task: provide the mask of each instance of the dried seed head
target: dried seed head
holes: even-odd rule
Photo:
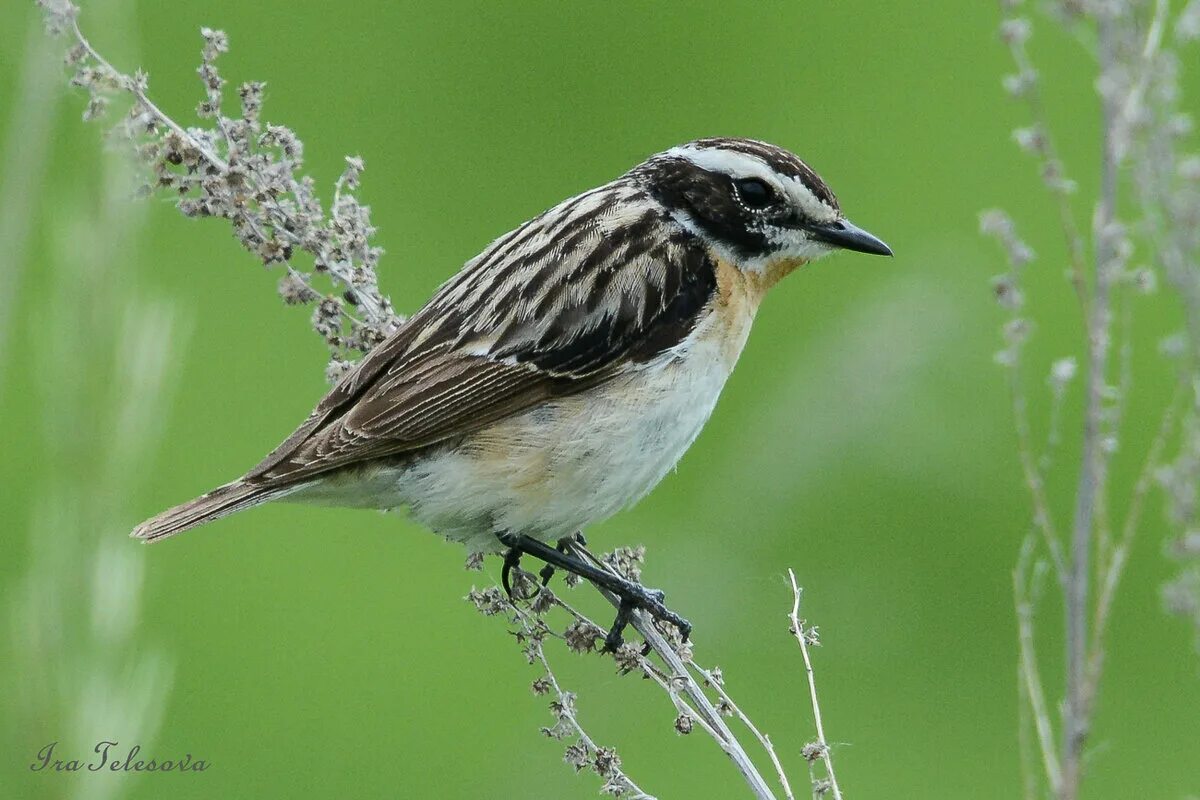
[[[347,165],[340,178],[340,182],[350,189],[355,190],[359,188],[359,180],[362,172],[365,168],[363,159],[358,156],[346,156],[345,161]]]
[[[1024,304],[1023,294],[1016,284],[1012,275],[1005,274],[994,277],[992,281],[993,294],[997,302],[1001,307],[1011,311],[1019,310]]]
[[[1141,267],[1127,274],[1127,280],[1139,294],[1148,295],[1155,293],[1158,287],[1157,274],[1154,270],[1148,267]]]
[[[1037,83],[1037,72],[1030,69],[1021,72],[1004,76],[1002,80],[1002,85],[1005,91],[1013,98],[1023,98],[1029,95]]]
[[[325,372],[325,380],[331,385],[335,384],[343,378],[355,366],[352,362],[342,359],[332,358],[327,365]]]
[[[239,89],[239,95],[242,111],[242,119],[252,126],[256,126],[262,109],[264,83],[256,81],[242,83]]]
[[[592,764],[593,768],[597,774],[603,777],[612,777],[619,769],[621,761],[618,755],[614,749],[606,747],[599,747],[596,751]]]
[[[1024,44],[1032,34],[1032,26],[1028,18],[1018,17],[1004,20],[1001,25],[1000,30],[1001,39],[1007,44],[1019,46]]]
[[[828,750],[827,746],[823,743],[814,741],[806,744],[802,747],[801,754],[804,759],[810,763],[814,762],[824,757]]]
[[[602,560],[614,569],[621,575],[632,581],[639,581],[641,576],[641,566],[644,562],[646,551],[644,546],[639,545],[635,547],[620,547],[612,552],[602,556]]]
[[[812,647],[817,647],[821,646],[821,643],[818,626],[810,626],[804,633],[804,637],[806,644]]]
[[[202,51],[202,59],[207,62],[213,61],[219,54],[227,52],[229,48],[228,42],[228,38],[224,31],[211,29],[206,27],[201,27],[201,35],[204,40],[204,47]]]
[[[1054,394],[1059,396],[1064,392],[1066,387],[1076,376],[1078,369],[1078,365],[1075,357],[1064,357],[1053,362],[1050,369],[1049,382]]]
[[[74,4],[65,0],[37,0],[37,5],[42,9],[45,28],[49,35],[58,36],[69,32],[73,29],[79,10]]]
[[[530,608],[535,614],[540,615],[548,611],[555,606],[557,600],[553,592],[547,587],[538,587],[538,591],[530,603]]]
[[[567,746],[564,753],[564,761],[578,772],[581,771],[589,765],[590,759],[590,755],[586,746],[581,742],[577,742]]]
[[[1018,128],[1013,131],[1013,139],[1021,149],[1025,152],[1033,154],[1039,154],[1043,153],[1046,145],[1045,137],[1040,130],[1034,127],[1027,127],[1025,128]]]
[[[612,655],[619,668],[622,673],[628,673],[636,670],[640,671],[642,667],[642,658],[638,648],[627,642],[623,642]]]
[[[278,292],[287,305],[305,304],[317,300],[319,296],[309,285],[306,279],[298,273],[293,271],[287,273],[280,278],[278,285]]]
[[[1024,318],[1014,318],[1003,325],[1003,334],[1006,341],[1013,345],[1019,345],[1025,343],[1032,331],[1032,323],[1028,320]]]
[[[594,651],[595,643],[605,635],[596,626],[582,620],[575,620],[564,632],[564,640],[570,650],[577,653],[588,653]]]
[[[89,99],[82,116],[83,121],[88,122],[97,120],[104,116],[107,110],[109,103],[108,98],[100,94],[92,94]]]
[[[502,590],[498,587],[492,587],[482,590],[472,587],[465,599],[473,604],[479,612],[485,616],[492,616],[507,611],[510,607],[509,603]]]
[[[1014,228],[1012,220],[1007,213],[1000,209],[990,209],[980,213],[980,231],[983,235],[1000,237],[1010,235]]]

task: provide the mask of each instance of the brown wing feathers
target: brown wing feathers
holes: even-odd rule
[[[429,303],[330,392],[306,423],[245,478],[259,485],[287,485],[351,463],[409,452],[478,429],[553,396],[575,392],[609,378],[624,358],[644,361],[681,341],[716,288],[713,265],[701,244],[675,226],[634,186],[616,184],[566,202],[498,240],[438,291]]]

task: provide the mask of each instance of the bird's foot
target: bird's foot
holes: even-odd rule
[[[605,639],[604,652],[615,652],[623,643],[623,632],[632,620],[634,610],[641,609],[658,621],[669,623],[677,629],[683,642],[688,641],[692,628],[690,622],[670,609],[665,604],[665,593],[660,590],[648,588],[638,583],[621,579],[625,585],[619,588],[609,588],[620,600],[616,618]],[[650,649],[648,642],[642,650],[642,656],[648,655]]]
[[[556,545],[556,549],[561,553],[565,555],[569,554],[571,546],[576,544],[582,547],[586,547],[587,541],[582,531],[577,531],[572,534],[559,539]],[[556,567],[548,561],[539,572],[542,582],[542,586],[547,586],[556,571]]]
[[[556,548],[537,539],[517,534],[501,533],[497,538],[510,549],[505,556],[505,567],[502,577],[506,591],[512,596],[508,575],[519,562],[521,555],[528,554],[546,562],[547,566],[559,568],[590,581],[618,598],[618,610],[615,620],[606,637],[604,649],[611,652],[616,651],[623,642],[623,632],[630,623],[635,610],[643,610],[657,620],[671,624],[679,631],[682,641],[688,641],[692,626],[686,619],[672,611],[665,604],[663,591],[651,589],[585,561],[570,552],[572,544],[582,543],[580,534],[560,540]],[[542,570],[542,577],[546,579],[546,571]]]

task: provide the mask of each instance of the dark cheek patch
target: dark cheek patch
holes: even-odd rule
[[[659,164],[650,180],[651,190],[667,208],[677,209],[685,213],[709,236],[727,246],[740,256],[751,257],[763,254],[772,248],[756,215],[744,208],[736,199],[731,181],[728,176],[702,169],[684,159]]]

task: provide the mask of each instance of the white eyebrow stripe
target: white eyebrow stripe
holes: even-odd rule
[[[665,155],[683,159],[702,169],[730,175],[736,178],[757,177],[790,197],[793,204],[813,220],[830,221],[838,217],[838,212],[814,194],[799,176],[783,176],[754,155],[717,147],[709,148],[698,148],[688,145],[681,145],[667,151]]]
[[[666,155],[685,159],[701,169],[723,173],[736,177],[756,177],[766,180],[780,188],[779,175],[757,157],[744,153],[717,148],[698,149],[690,146],[677,146],[667,151]]]

